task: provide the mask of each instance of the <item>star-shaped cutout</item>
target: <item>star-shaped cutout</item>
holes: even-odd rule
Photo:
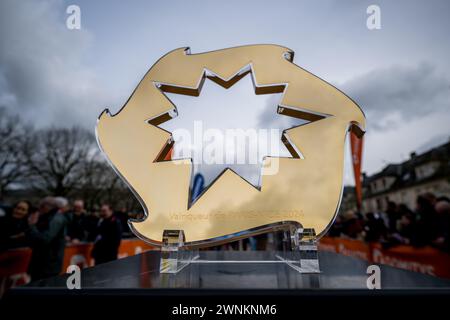
[[[171,115],[172,119],[168,118],[157,122],[158,127],[172,133],[172,137],[159,156],[158,161],[185,159],[192,158],[193,168],[190,190],[192,190],[194,178],[198,173],[203,175],[206,187],[210,186],[228,167],[256,188],[260,189],[262,181],[262,166],[264,157],[287,157],[302,158],[301,152],[288,139],[285,130],[316,120],[313,116],[304,118],[302,111],[280,106],[281,98],[286,86],[284,83],[261,87],[255,86],[252,70],[250,65],[242,69],[230,79],[223,79],[207,69],[197,89],[176,87],[165,84],[157,84],[176,107]]]

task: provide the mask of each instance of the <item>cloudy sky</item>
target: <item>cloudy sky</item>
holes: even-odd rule
[[[6,106],[37,126],[65,126],[80,125],[93,130],[97,116],[107,106],[114,112],[122,106],[145,73],[160,56],[176,48],[189,46],[194,53],[247,44],[268,43],[278,44],[294,49],[296,63],[340,88],[360,104],[367,116],[368,125],[364,152],[363,169],[370,174],[379,170],[388,163],[405,160],[413,150],[423,151],[447,140],[450,135],[450,42],[448,42],[450,1],[438,1],[245,1],[27,1],[0,0],[0,105]],[[76,3],[81,9],[81,30],[69,30],[66,26],[66,7]],[[381,7],[381,30],[368,30],[366,9],[372,3]],[[352,182],[351,170],[347,170],[345,182]]]

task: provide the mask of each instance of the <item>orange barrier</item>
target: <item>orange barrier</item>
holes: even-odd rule
[[[81,268],[89,267],[94,265],[94,261],[91,256],[91,251],[93,247],[93,243],[81,243],[83,244],[67,245],[65,249],[63,265],[61,272],[65,273],[69,265],[77,265]],[[155,250],[157,248],[150,245],[141,240],[137,239],[123,239],[119,248],[118,259],[133,255],[138,254],[145,251],[151,250]]]
[[[0,297],[9,288],[16,286],[25,284],[29,282],[30,278],[27,272],[29,263],[31,259],[32,250],[29,248],[19,248],[5,251],[0,253]],[[65,273],[69,265],[75,264],[83,268],[94,265],[94,261],[91,257],[91,251],[93,247],[93,243],[81,243],[74,245],[67,245],[64,254],[63,267],[60,273]],[[135,239],[123,239],[120,244],[118,258],[122,258],[150,250],[155,250],[156,248],[147,244],[141,240]]]
[[[384,264],[399,268],[431,275],[446,278],[450,278],[450,255],[446,253],[431,247],[423,247],[419,248],[403,245],[396,246],[388,249],[383,249],[379,243],[365,243],[361,241],[348,239],[324,237],[320,241],[319,246],[320,250],[330,251],[362,259],[375,264]]]
[[[28,283],[30,281],[30,277],[27,273],[28,265],[30,261],[32,251],[28,248],[21,248],[17,249],[9,250],[0,253],[0,298],[8,288]]]
[[[409,246],[398,246],[388,249],[383,249],[381,245],[377,243],[365,243],[361,241],[348,239],[324,237],[320,241],[319,246],[320,250],[335,252],[365,260],[371,263],[389,265],[395,267],[445,278],[450,278],[450,255],[430,247],[417,248]],[[31,258],[31,249],[27,248],[20,248],[0,253],[0,295],[6,288],[27,283],[29,279],[27,272],[28,265]],[[64,273],[69,265],[75,264],[83,268],[94,265],[94,261],[91,257],[92,243],[81,243],[83,244],[69,245],[65,249],[63,265],[61,272]],[[138,239],[123,239],[119,248],[119,258],[130,256],[149,250],[156,250],[158,249]]]

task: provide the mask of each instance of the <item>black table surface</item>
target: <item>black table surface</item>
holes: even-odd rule
[[[83,289],[98,289],[103,288],[126,289],[213,289],[232,290],[251,289],[255,290],[268,289],[367,289],[367,271],[368,263],[362,260],[329,252],[319,252],[321,274],[301,274],[289,266],[283,263],[276,262],[270,257],[274,254],[262,251],[200,251],[200,257],[199,262],[191,264],[176,274],[163,274],[159,273],[160,257],[160,251],[148,251],[140,254],[81,270],[81,285]],[[386,266],[380,264],[381,274],[381,289],[450,289],[450,280]],[[20,289],[66,288],[67,274],[47,279],[35,281]],[[207,262],[227,259],[228,263]],[[256,261],[267,261],[262,263]]]
[[[199,315],[180,316],[182,310],[193,308],[205,308],[205,319],[228,319],[223,310],[235,306],[270,308],[274,313],[260,316],[238,313],[232,319],[242,318],[287,319],[294,314],[305,319],[326,312],[345,315],[345,319],[360,318],[369,312],[374,317],[383,319],[394,311],[399,313],[399,319],[408,319],[419,314],[447,314],[450,291],[450,281],[426,275],[381,265],[381,290],[367,290],[367,263],[362,260],[328,252],[319,252],[321,274],[302,274],[287,265],[273,259],[273,253],[263,252],[216,251],[201,251],[199,263],[190,264],[177,274],[163,274],[159,272],[160,252],[150,251],[144,253],[82,270],[81,275],[81,290],[67,290],[67,274],[33,282],[25,286],[13,288],[0,300],[0,310],[11,310],[11,314],[28,314],[35,319],[41,313],[43,317],[69,315],[82,319],[86,317],[104,319],[110,314],[112,318],[135,318],[144,316],[151,319],[200,319]],[[226,258],[228,263],[207,262]],[[267,262],[247,262],[252,260],[262,260]]]

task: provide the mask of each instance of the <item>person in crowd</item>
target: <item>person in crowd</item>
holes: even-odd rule
[[[70,209],[68,200],[66,198],[62,197],[55,197],[54,199],[58,214],[59,213],[66,214],[69,210]]]
[[[417,242],[416,244],[420,246],[429,244],[435,239],[437,235],[438,225],[438,216],[436,212],[434,207],[435,197],[430,194],[426,194],[424,195],[419,195],[416,200],[417,206],[416,212],[417,234],[416,236]]]
[[[436,204],[437,200],[436,196],[432,193],[431,192],[427,192],[423,194],[423,197],[428,200],[428,201],[433,207]]]
[[[89,242],[94,242],[97,236],[97,227],[99,222],[100,216],[99,212],[97,211],[93,211],[88,214],[85,215],[84,222],[84,227],[87,232],[87,239],[85,239]]]
[[[343,234],[344,228],[343,223],[343,219],[341,215],[337,215],[334,222],[331,226],[329,231],[328,234],[331,237],[339,237]]]
[[[73,202],[73,208],[71,212],[72,217],[71,221],[67,227],[67,233],[66,240],[74,244],[76,244],[87,240],[88,238],[89,227],[87,222],[86,213],[83,200],[78,199]]]
[[[400,218],[400,216],[398,212],[398,208],[396,203],[390,200],[387,204],[386,214],[388,226],[388,231],[393,232],[396,230],[397,222]]]
[[[343,233],[350,238],[356,239],[360,237],[362,230],[363,232],[363,223],[362,219],[358,219],[358,216],[354,211],[351,210],[347,211],[345,215],[345,219],[343,223]]]
[[[16,203],[13,207],[11,211],[7,213],[4,217],[0,218],[0,251],[10,249],[21,247],[26,247],[28,244],[25,237],[25,232],[28,228],[28,215],[32,212],[36,211],[27,200],[21,200]]]
[[[398,216],[400,218],[404,216],[405,215],[413,216],[414,214],[412,210],[408,208],[409,207],[405,204],[403,203],[400,203],[397,208]],[[397,228],[397,223],[396,226]]]
[[[417,225],[414,216],[413,212],[405,212],[401,216],[399,220],[397,220],[397,224],[395,232],[391,233],[387,241],[390,246],[399,244],[410,245],[415,245],[416,241]]]
[[[131,231],[128,224],[129,217],[127,209],[124,207],[123,206],[120,210],[115,213],[115,215],[119,220],[121,224],[123,236],[126,237],[130,236]]]
[[[108,204],[102,204],[100,212],[100,218],[97,229],[97,235],[92,252],[92,256],[94,259],[96,265],[117,259],[118,251],[120,245],[122,233],[121,223],[113,213],[112,207]]]
[[[437,234],[435,238],[432,242],[432,245],[446,252],[450,252],[450,240],[449,236],[450,230],[450,200],[444,197],[437,200],[435,204],[435,210],[437,214],[438,218],[438,230]]]
[[[385,238],[387,233],[386,226],[383,219],[382,218],[379,214],[375,214],[371,212],[366,214],[366,218],[367,220],[364,227],[365,233],[365,241],[371,242],[372,241],[379,241]]]
[[[61,272],[64,254],[65,242],[65,236],[66,226],[68,222],[66,213],[69,202],[64,198],[45,197],[40,203],[38,212],[29,216],[28,221],[29,227],[25,233],[26,238],[29,242],[32,248],[32,256],[29,267],[29,274],[33,280],[45,278],[57,275]]]
[[[450,252],[450,242],[449,238],[450,224],[450,198],[443,196],[437,198],[433,193],[425,193],[418,196],[416,201],[417,206],[414,212],[404,204],[396,204],[395,202],[389,201],[385,212],[373,213],[370,212],[366,214],[364,219],[349,211],[342,215],[337,216],[336,220],[328,233],[329,236],[336,237],[342,236],[357,239],[363,238],[368,242],[379,242],[386,248],[400,244],[416,246],[423,246],[430,245],[443,251]],[[363,223],[363,231],[358,227]]]

